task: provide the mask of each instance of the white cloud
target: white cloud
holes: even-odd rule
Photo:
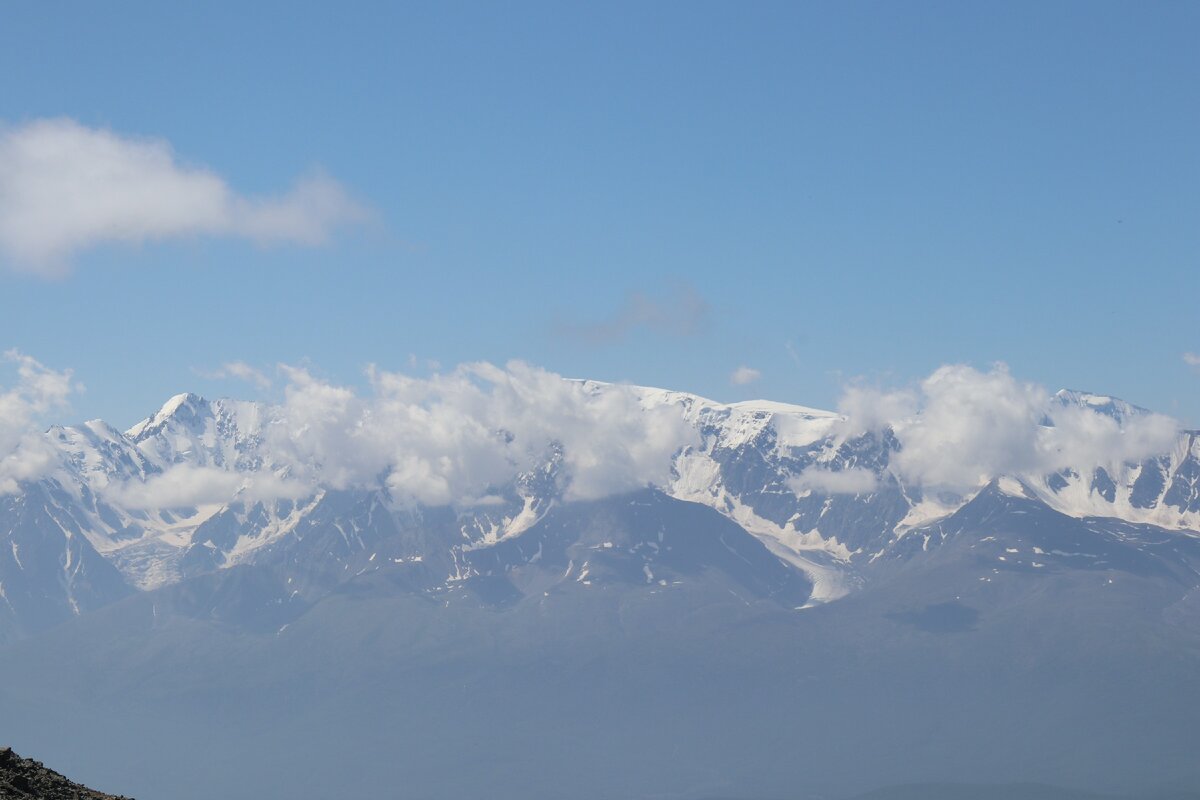
[[[881,430],[910,417],[916,413],[919,402],[917,393],[910,389],[887,390],[861,385],[850,385],[845,388],[838,404],[838,410],[845,418],[845,435],[849,437],[859,435],[868,431]]]
[[[1052,407],[1049,414],[1054,426],[1039,429],[1039,468],[1046,473],[1069,467],[1087,470],[1097,467],[1113,468],[1125,462],[1137,462],[1169,450],[1179,436],[1180,426],[1176,420],[1162,414],[1145,413],[1125,420],[1123,424],[1110,416],[1080,407]]]
[[[283,368],[290,379],[281,416],[285,422],[271,429],[272,445],[288,454],[297,475],[310,475],[336,487],[385,484],[400,500],[431,505],[474,502],[523,473],[542,465],[555,447],[561,447],[566,496],[570,499],[589,499],[669,481],[673,454],[699,437],[676,408],[643,409],[636,395],[621,386],[591,387],[517,361],[502,368],[484,363],[464,365],[450,373],[421,378],[370,369],[373,395],[361,398],[351,390],[321,381],[303,369]]]
[[[735,385],[741,386],[746,385],[758,380],[761,376],[761,372],[759,370],[743,365],[734,370],[730,376],[730,382]]]
[[[235,379],[244,381],[264,390],[271,387],[272,381],[264,372],[242,361],[235,361],[222,364],[220,368],[210,371],[197,370],[197,374],[204,378],[216,380]]]
[[[1049,405],[1049,393],[1035,385],[1017,382],[1002,365],[984,374],[964,365],[941,367],[920,384],[920,413],[899,422],[894,428],[903,446],[893,461],[902,474],[926,484],[951,487],[972,487],[999,474],[1024,471],[1037,468],[1037,443],[1040,423]]]
[[[47,412],[65,406],[70,395],[81,388],[72,382],[72,372],[51,370],[30,357],[11,349],[3,354],[4,360],[17,365],[17,384],[9,390],[0,390],[0,494],[10,494],[19,490],[20,483],[40,478],[53,467],[56,454],[44,436],[39,425],[41,416]]]
[[[160,474],[149,477],[144,483],[132,481],[110,491],[109,498],[128,508],[141,509],[164,508],[182,508],[229,502],[241,486],[243,479],[238,473],[219,468],[180,464],[172,467]]]
[[[250,474],[231,471],[217,467],[177,464],[158,474],[150,476],[145,482],[132,481],[112,488],[107,492],[108,499],[130,509],[188,508],[214,504],[225,504],[238,497],[250,501],[301,497],[309,493],[313,487],[298,481],[286,480],[268,472]]]
[[[1200,368],[1200,354],[1189,352],[1185,352],[1183,355],[1183,359],[1186,364],[1190,366]]]
[[[205,168],[182,164],[165,140],[122,136],[107,130],[87,127],[69,119],[43,119],[0,131],[0,251],[16,268],[45,275],[63,274],[75,253],[108,243],[130,244],[200,235],[242,237],[261,244],[288,243],[313,246],[327,241],[337,225],[363,219],[365,212],[334,179],[319,173],[298,180],[288,192],[274,197],[245,197],[234,192],[220,176]]]
[[[819,494],[865,494],[874,491],[878,485],[878,477],[868,469],[858,468],[851,468],[835,471],[814,467],[810,467],[788,481],[789,487],[796,492],[812,491]]]
[[[965,365],[942,366],[914,388],[889,392],[850,387],[838,407],[846,417],[843,435],[850,436],[869,430],[892,429],[902,448],[892,457],[891,468],[904,481],[927,486],[967,490],[1003,474],[1047,474],[1064,468],[1087,469],[1140,460],[1170,448],[1178,431],[1177,422],[1159,414],[1142,414],[1122,422],[1092,409],[1058,403],[1043,387],[1016,380],[1002,363],[983,373]]]

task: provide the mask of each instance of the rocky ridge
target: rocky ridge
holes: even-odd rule
[[[75,783],[37,761],[21,757],[8,747],[0,748],[0,799],[5,800],[117,800],[132,800],[121,796],[111,795],[95,791]]]

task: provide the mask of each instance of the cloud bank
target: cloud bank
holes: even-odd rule
[[[521,362],[511,362],[502,368],[486,363],[466,364],[449,373],[420,378],[372,369],[368,371],[373,393],[363,398],[350,389],[323,381],[301,368],[283,367],[289,380],[279,422],[268,431],[272,450],[283,455],[293,476],[341,488],[384,484],[399,500],[428,505],[469,504],[486,499],[489,492],[544,464],[552,453],[559,450],[567,499],[592,499],[649,485],[665,485],[670,478],[673,456],[685,446],[699,443],[698,434],[674,408],[643,409],[636,395],[617,385],[598,390]]]
[[[1008,474],[1045,475],[1067,468],[1088,470],[1139,461],[1169,449],[1178,434],[1178,423],[1162,414],[1144,413],[1122,421],[1087,407],[1062,402],[1039,385],[1016,380],[1002,363],[985,372],[963,365],[944,365],[911,389],[881,390],[856,385],[847,389],[838,407],[844,418],[842,433],[847,437],[891,428],[902,448],[891,458],[890,467],[899,478],[911,484],[967,491],[997,476]]]
[[[677,453],[700,444],[700,432],[685,418],[682,405],[644,405],[642,396],[629,387],[570,380],[516,360],[503,366],[475,362],[424,378],[369,368],[369,390],[359,391],[321,379],[305,368],[280,366],[286,382],[280,406],[253,410],[246,435],[262,445],[263,469],[241,474],[213,466],[177,465],[144,481],[111,488],[113,499],[130,508],[184,507],[246,499],[297,498],[321,486],[341,489],[386,488],[398,502],[411,505],[476,505],[495,501],[496,493],[553,462],[556,481],[567,500],[589,500],[649,486],[669,486]],[[1168,451],[1177,442],[1178,424],[1166,416],[1136,410],[1105,413],[1112,403],[1094,405],[1076,395],[1060,397],[1035,384],[1015,379],[1002,364],[983,372],[965,365],[948,365],[911,387],[887,390],[859,385],[848,387],[838,407],[842,416],[829,432],[845,441],[869,432],[891,431],[900,447],[891,453],[887,471],[908,485],[967,492],[1000,475],[1041,477],[1069,467],[1084,474],[1097,467],[1112,468]],[[10,350],[4,357],[16,367],[17,384],[0,392],[0,494],[54,470],[60,457],[39,426],[42,415],[65,405],[74,387],[70,371],[57,372],[20,353]],[[879,478],[868,469],[809,467],[788,482],[795,493],[860,494],[876,490]],[[256,375],[232,363],[223,369],[254,381]]]
[[[88,127],[69,119],[42,119],[0,131],[0,253],[17,269],[45,275],[63,274],[76,254],[103,244],[131,244],[194,236],[221,236],[243,238],[262,244],[318,245],[327,241],[338,226],[364,218],[364,211],[333,178],[317,173],[297,180],[290,190],[278,196],[257,198],[240,195],[213,171],[180,163],[168,142],[161,139],[128,137],[107,130]]]

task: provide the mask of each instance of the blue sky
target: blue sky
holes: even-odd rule
[[[106,242],[74,250],[52,277],[11,263],[0,267],[0,347],[16,347],[55,368],[72,367],[88,391],[73,400],[73,414],[129,425],[178,391],[269,397],[251,384],[210,377],[224,362],[305,363],[336,381],[355,382],[369,362],[393,369],[520,358],[563,374],[666,386],[730,400],[758,396],[831,407],[847,379],[902,385],[946,363],[1006,363],[1022,379],[1114,394],[1200,424],[1200,370],[1183,356],[1200,351],[1200,200],[1199,5],[1090,3],[583,4],[21,3],[7,6],[0,32],[0,116],[9,131],[52,117],[123,137],[168,141],[182,168],[205,167],[243,196],[279,195],[319,169],[368,213],[340,225],[325,244],[257,243],[244,236],[196,233],[131,246]],[[729,379],[743,365],[761,374],[745,386]]]

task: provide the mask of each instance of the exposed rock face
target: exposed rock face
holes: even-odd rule
[[[45,800],[125,800],[129,799],[94,791],[72,782],[60,774],[49,769],[39,762],[21,757],[8,748],[0,748],[0,799],[7,800],[28,799]]]

